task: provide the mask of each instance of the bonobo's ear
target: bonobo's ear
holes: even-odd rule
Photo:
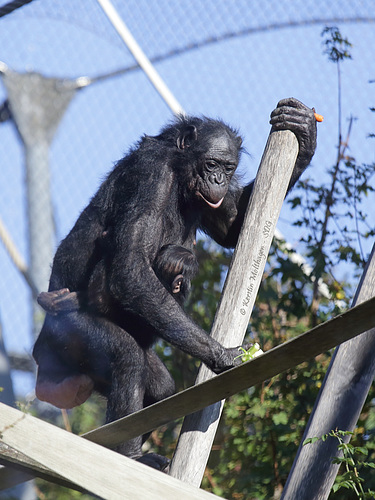
[[[179,136],[177,140],[177,147],[182,150],[190,146],[193,141],[197,140],[197,130],[195,126],[193,125],[189,125],[184,128],[184,129]]]
[[[171,288],[173,294],[179,293],[181,290],[181,286],[183,282],[183,275],[179,274],[174,279],[172,283]]]

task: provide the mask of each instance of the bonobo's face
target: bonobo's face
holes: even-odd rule
[[[230,181],[237,167],[242,149],[242,140],[238,133],[222,122],[205,118],[182,118],[177,127],[166,128],[159,137],[165,140],[171,140],[174,147],[177,146],[179,152],[177,165],[184,165],[185,169],[180,181],[185,200],[192,201],[198,201],[200,208],[207,207],[214,209],[220,207],[228,190]],[[182,151],[185,157],[180,157]],[[176,140],[176,131],[178,135]]]
[[[208,205],[212,208],[218,208],[221,204],[228,190],[229,183],[237,167],[239,154],[239,147],[229,135],[224,133],[217,136],[213,136],[209,138],[203,164],[200,169],[198,181],[196,185],[196,195]]]

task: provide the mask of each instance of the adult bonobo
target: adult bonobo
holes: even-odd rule
[[[84,402],[94,389],[108,398],[107,423],[170,395],[174,389],[173,381],[162,362],[151,349],[156,338],[160,337],[202,361],[214,372],[219,373],[238,364],[238,347],[225,348],[209,336],[187,316],[163,276],[170,257],[163,258],[163,248],[193,250],[197,230],[201,229],[226,248],[236,244],[253,183],[241,188],[235,173],[240,158],[242,141],[236,132],[222,122],[205,118],[179,117],[156,137],[144,136],[136,147],[117,164],[79,217],[74,227],[58,248],[54,259],[49,289],[52,299],[72,292],[78,303],[67,311],[56,315],[48,314],[33,352],[38,368],[36,392],[39,398],[64,407],[71,407]],[[273,130],[292,130],[299,140],[299,153],[289,188],[295,183],[312,158],[316,143],[316,124],[313,111],[294,99],[280,101],[270,117]],[[133,458],[141,459],[142,436],[121,445],[119,451]],[[148,464],[162,469],[166,463],[160,456],[147,455]],[[96,295],[93,306],[86,297]],[[103,298],[105,306],[102,310],[98,305]]]

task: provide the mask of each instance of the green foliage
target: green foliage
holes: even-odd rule
[[[342,37],[340,30],[336,27],[325,27],[322,32],[322,36],[326,37],[324,44],[325,47],[324,54],[328,55],[329,60],[336,63],[345,59],[351,59],[351,55],[349,51],[352,45],[347,38]]]
[[[357,165],[353,158],[347,157],[343,147],[337,163],[327,171],[330,184],[318,185],[313,180],[308,178],[298,183],[298,188],[303,192],[299,198],[299,204],[302,214],[293,224],[297,226],[309,228],[309,232],[304,239],[308,250],[307,256],[315,261],[314,276],[321,277],[326,269],[330,269],[342,261],[348,262],[357,266],[363,266],[365,258],[362,248],[361,240],[374,236],[374,225],[368,222],[368,213],[361,208],[365,200],[374,190],[371,182],[375,172],[375,164],[365,165]],[[290,206],[296,207],[295,200],[290,200]]]
[[[335,483],[332,488],[334,494],[342,488],[352,491],[360,500],[373,499],[375,495],[375,491],[368,489],[365,493],[363,486],[364,480],[360,474],[360,469],[375,469],[375,462],[363,462],[357,457],[368,456],[368,449],[363,446],[355,446],[347,441],[355,434],[349,431],[333,430],[328,433],[320,437],[307,438],[302,445],[312,444],[320,440],[324,441],[330,437],[337,439],[339,443],[337,448],[341,455],[333,458],[332,463],[343,466],[344,471],[337,476]]]
[[[315,284],[313,288],[312,312],[315,317],[313,322],[318,322],[320,304],[318,290],[319,279],[323,278],[333,297],[339,300],[353,295],[351,288],[352,283],[339,283],[334,276],[334,267],[343,262],[348,263],[353,274],[359,276],[367,259],[363,247],[363,241],[375,235],[375,227],[373,221],[368,219],[368,212],[364,208],[364,203],[373,191],[372,180],[375,173],[375,163],[358,165],[353,156],[348,154],[350,137],[355,121],[353,117],[349,117],[347,131],[344,138],[342,133],[341,84],[340,61],[351,58],[349,51],[351,45],[336,27],[328,27],[323,30],[325,53],[331,61],[337,63],[338,79],[338,117],[338,135],[339,140],[336,163],[326,170],[326,182],[322,183],[320,179],[314,180],[308,177],[298,183],[292,199],[288,201],[292,209],[298,209],[298,215],[293,224],[306,230],[306,234],[302,240],[306,247],[306,257],[312,266],[311,277]]]

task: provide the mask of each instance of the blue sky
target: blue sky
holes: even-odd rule
[[[140,45],[150,57],[202,42],[211,37],[223,37],[220,41],[208,43],[156,64],[156,68],[187,113],[219,117],[238,128],[245,138],[245,147],[249,154],[244,155],[241,170],[246,180],[254,177],[269,131],[268,116],[280,98],[295,96],[324,115],[324,123],[319,125],[318,150],[306,175],[318,180],[324,179],[326,169],[334,163],[337,150],[337,79],[335,66],[322,54],[321,23],[313,23],[313,19],[373,17],[373,2],[274,1],[193,1],[177,2],[136,0],[114,3]],[[50,151],[51,187],[56,224],[56,244],[67,232],[110,168],[143,133],[155,134],[171,116],[170,111],[141,71],[137,70],[93,85],[77,93],[61,122]],[[58,3],[48,0],[37,0],[19,11],[0,19],[0,59],[17,72],[36,71],[48,76],[71,78],[104,74],[133,64],[133,59],[102,13],[95,0]],[[366,137],[375,130],[375,115],[368,110],[375,105],[375,85],[368,82],[375,79],[375,27],[373,22],[335,22],[353,44],[353,59],[344,63],[342,70],[342,89],[344,124],[350,115],[357,117],[350,142],[350,151],[360,162],[374,162],[374,143]],[[12,123],[0,124],[0,215],[23,257],[28,260],[25,193],[25,179],[23,151]],[[30,293],[0,243],[0,315],[6,345],[9,350],[30,354],[32,342],[30,327]],[[292,217],[286,205],[281,215],[279,227],[291,243],[297,245],[301,234],[290,224]],[[247,30],[270,26],[276,23],[290,23],[310,21],[308,26],[293,26],[241,34]],[[15,389],[22,394],[31,388],[31,381],[17,376]],[[5,88],[0,84],[0,101],[6,97]]]

